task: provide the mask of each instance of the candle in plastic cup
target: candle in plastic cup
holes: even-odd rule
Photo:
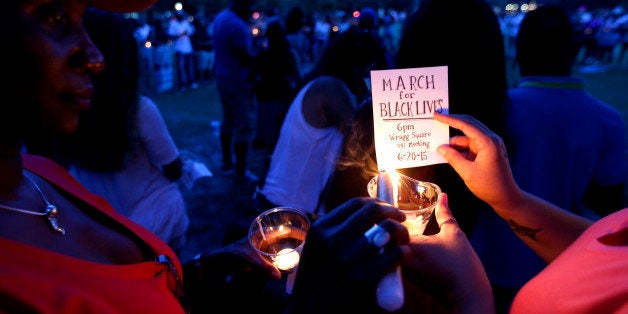
[[[308,217],[302,212],[295,209],[284,207],[278,207],[266,211],[254,219],[249,229],[249,241],[252,247],[256,249],[262,256],[269,261],[284,273],[288,273],[293,272],[297,268],[306,235],[310,225]]]
[[[438,196],[441,192],[440,187],[433,183],[417,180],[399,173],[391,176],[393,184],[395,206],[406,215],[406,220],[403,224],[407,227],[411,236],[422,235],[432,215],[436,205]],[[370,196],[377,197],[380,193],[378,186],[378,175],[369,181],[367,188]]]

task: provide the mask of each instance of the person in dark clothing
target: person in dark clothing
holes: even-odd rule
[[[270,157],[280,132],[283,121],[289,106],[296,93],[297,84],[300,79],[299,70],[296,57],[293,52],[287,39],[284,26],[281,20],[273,19],[268,22],[265,34],[265,48],[258,53],[253,70],[255,77],[255,92],[258,104],[257,117],[257,128],[256,137],[253,143],[254,147],[266,148],[269,153],[265,165],[265,171],[270,163]],[[262,178],[266,176],[264,171]]]
[[[232,0],[229,6],[218,13],[214,19],[213,30],[213,41],[215,53],[215,78],[223,112],[223,117],[220,132],[220,138],[223,162],[220,172],[225,175],[235,174],[235,183],[256,184],[259,178],[247,169],[247,162],[248,154],[253,137],[256,111],[256,102],[251,72],[255,57],[252,35],[247,24],[253,9],[253,0]]]

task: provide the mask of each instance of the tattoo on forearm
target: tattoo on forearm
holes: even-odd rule
[[[512,220],[508,220],[508,223],[511,229],[517,234],[523,237],[527,237],[532,239],[537,242],[536,235],[536,234],[542,230],[542,228],[538,228],[536,229],[521,225],[517,224],[516,222]]]

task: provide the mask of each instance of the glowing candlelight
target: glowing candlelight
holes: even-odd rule
[[[407,228],[410,235],[411,236],[416,236],[422,234],[425,228],[425,226],[421,227],[421,223],[418,221],[416,217],[412,218],[407,216],[406,220],[402,224]]]
[[[300,258],[300,254],[294,249],[289,248],[285,248],[280,250],[276,255],[272,257],[273,263],[278,269],[286,271],[291,271],[298,263]]]

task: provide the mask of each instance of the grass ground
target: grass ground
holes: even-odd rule
[[[204,178],[198,181],[192,189],[188,190],[182,186],[191,220],[191,224],[188,233],[188,245],[180,254],[183,261],[188,260],[201,249],[210,250],[221,246],[223,242],[241,236],[255,215],[251,209],[253,205],[252,198],[254,188],[234,185],[231,179],[217,175],[216,170],[220,165],[220,149],[217,130],[212,125],[212,121],[220,121],[221,110],[215,85],[205,81],[198,90],[168,92],[152,96],[157,103],[175,141],[181,150],[194,156],[206,164],[215,175],[210,178]],[[618,109],[624,117],[624,121],[628,121],[628,70],[615,69],[597,73],[574,73],[586,80],[588,90],[594,95]],[[262,149],[252,151],[250,158],[250,168],[257,173],[261,173],[264,158],[269,153]],[[511,75],[511,80],[516,80],[515,75]],[[625,193],[628,201],[628,186]],[[627,153],[628,160],[628,143],[626,143]]]
[[[254,187],[235,184],[231,177],[220,176],[217,171],[221,164],[221,153],[217,128],[212,127],[212,122],[221,120],[221,110],[215,86],[212,82],[205,82],[196,90],[169,92],[152,96],[158,105],[176,143],[183,153],[193,156],[199,161],[203,162],[213,173],[213,177],[199,179],[190,190],[181,185],[191,222],[187,235],[187,245],[179,254],[183,261],[189,260],[201,250],[210,251],[221,246],[225,242],[229,242],[244,236],[249,224],[257,213],[252,210],[254,204],[253,199]],[[268,153],[265,149],[250,150],[249,167],[254,173],[261,173],[264,159]]]

